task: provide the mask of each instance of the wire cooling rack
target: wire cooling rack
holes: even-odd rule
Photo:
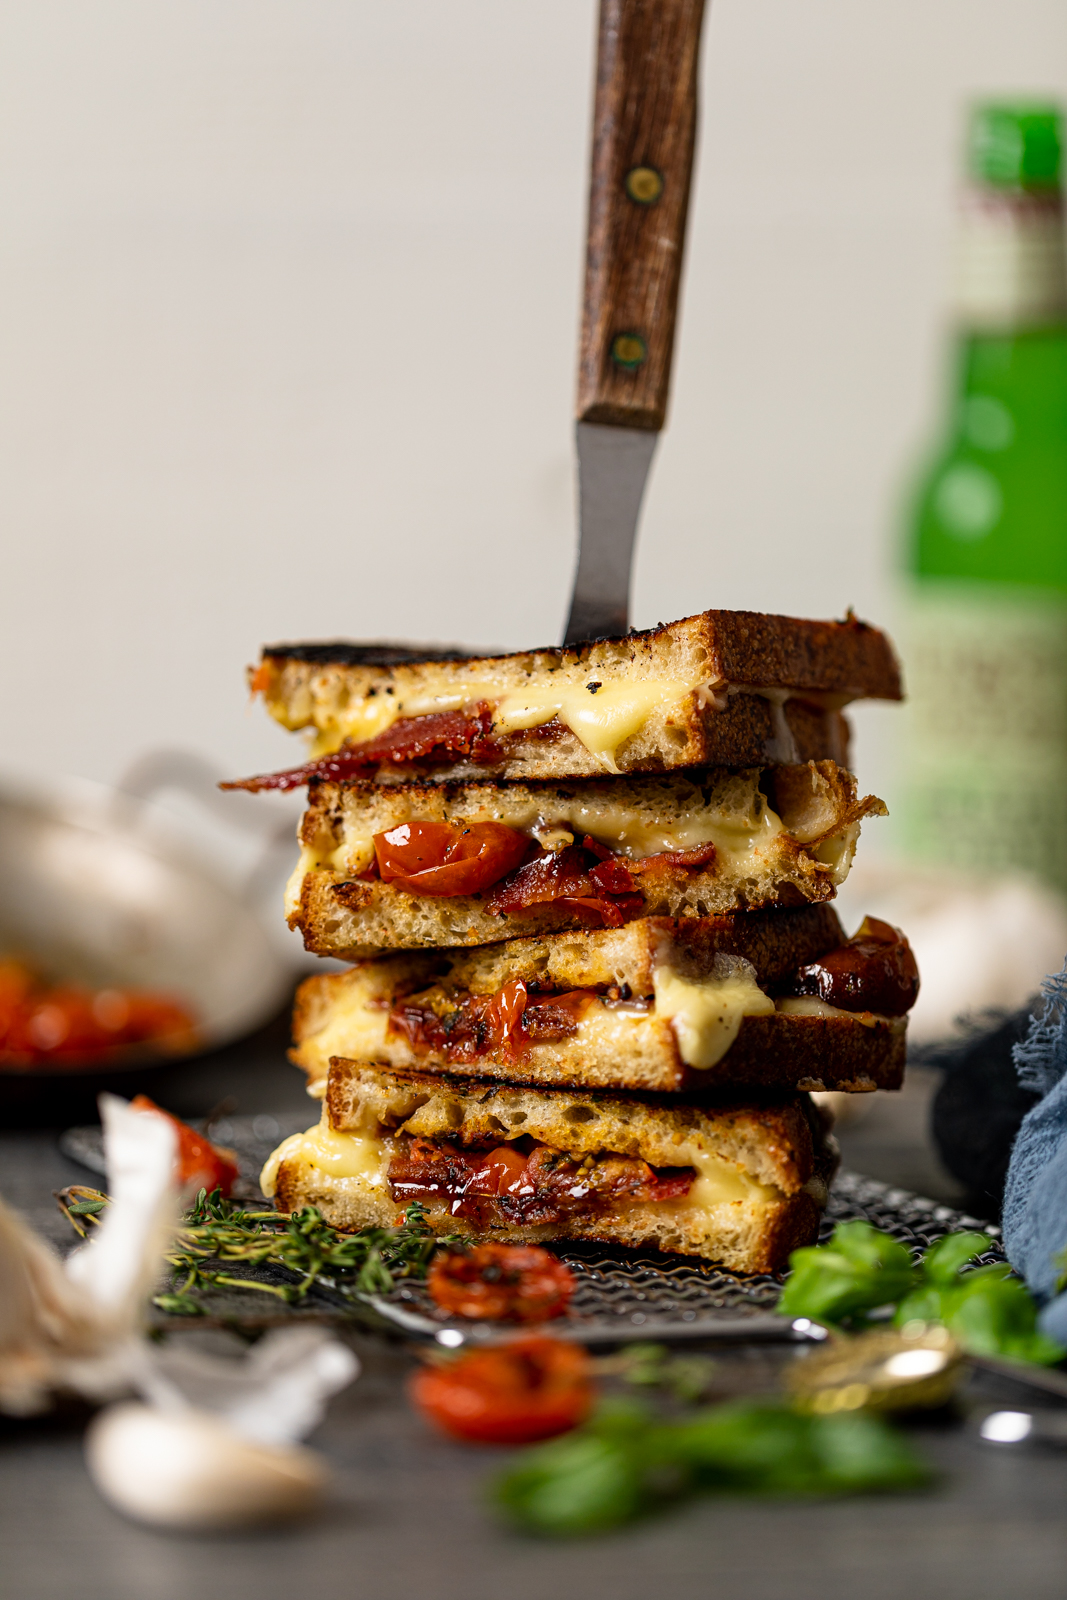
[[[693,1259],[603,1245],[572,1243],[556,1250],[574,1273],[577,1285],[566,1316],[553,1323],[553,1331],[589,1344],[642,1340],[778,1341],[792,1337],[789,1324],[772,1313],[781,1288],[782,1275],[739,1275]],[[861,1218],[893,1236],[917,1255],[945,1233],[977,1228],[990,1235],[994,1243],[981,1261],[1004,1260],[998,1227],[922,1196],[843,1170],[834,1182],[819,1235],[824,1243],[838,1222]],[[319,1317],[350,1316],[364,1311],[404,1335],[454,1348],[514,1330],[490,1323],[477,1323],[441,1313],[420,1283],[401,1282],[389,1295],[372,1297],[363,1305],[324,1292],[310,1297],[305,1310]],[[255,1198],[260,1167],[281,1138],[305,1126],[306,1116],[227,1117],[211,1126],[211,1137],[237,1151],[244,1197]],[[79,1127],[62,1135],[61,1146],[69,1156],[96,1171],[104,1170],[100,1129]],[[217,1309],[228,1320],[263,1321],[246,1315],[249,1295],[238,1292]],[[267,1281],[283,1281],[269,1267],[262,1272]]]
[[[566,1316],[554,1324],[554,1330],[586,1343],[644,1340],[779,1340],[791,1338],[790,1326],[773,1313],[784,1275],[738,1275],[691,1259],[593,1244],[569,1244],[556,1251],[575,1273],[577,1285]],[[945,1233],[980,1228],[995,1241],[981,1261],[1003,1260],[998,1228],[944,1205],[845,1170],[837,1176],[821,1226],[820,1242],[826,1242],[838,1222],[860,1218],[891,1234],[917,1255]],[[500,1335],[501,1328],[441,1314],[421,1284],[400,1284],[389,1296],[377,1297],[373,1303],[380,1316],[410,1334],[451,1346]]]

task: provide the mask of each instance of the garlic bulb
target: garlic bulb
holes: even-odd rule
[[[223,1529],[293,1517],[309,1511],[317,1501],[328,1477],[325,1463],[311,1451],[292,1445],[264,1445],[248,1441],[210,1413],[193,1410],[161,1411],[134,1401],[111,1406],[94,1418],[85,1439],[89,1471],[100,1493],[116,1508],[136,1520],[176,1529]]]

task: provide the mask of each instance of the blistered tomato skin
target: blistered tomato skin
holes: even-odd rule
[[[410,1393],[417,1407],[438,1427],[455,1438],[479,1443],[522,1444],[552,1437],[576,1427],[590,1412],[594,1398],[589,1359],[581,1346],[543,1336],[529,1335],[489,1349],[475,1351],[446,1364],[423,1367],[411,1380]]]
[[[911,1009],[918,995],[920,978],[914,955],[906,939],[900,931],[879,919],[867,918],[853,938],[816,961],[799,969],[790,987],[791,994],[814,997],[845,1011],[868,1011],[887,1016],[901,1016]]]
[[[525,835],[502,824],[490,822],[462,826],[450,823],[413,821],[374,836],[374,846],[380,878],[414,894],[442,897],[476,894],[493,885],[518,866],[530,847]]]
[[[536,1246],[510,1246],[491,1243],[477,1246],[467,1252],[442,1251],[433,1259],[428,1278],[429,1293],[442,1309],[468,1318],[530,1322],[547,1320],[564,1313],[575,1286],[572,1272],[551,1253]],[[525,1163],[519,1153],[505,1147],[486,1158],[496,1186],[491,1192],[500,1194],[520,1187],[523,1182]]]

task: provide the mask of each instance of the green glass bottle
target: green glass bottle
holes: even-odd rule
[[[1060,113],[1050,106],[989,104],[977,108],[971,122],[969,182],[963,199],[957,291],[956,378],[948,430],[915,495],[907,554],[906,621],[901,635],[910,704],[901,801],[902,841],[909,855],[974,869],[1021,868],[1067,890],[1067,278],[1065,274]]]

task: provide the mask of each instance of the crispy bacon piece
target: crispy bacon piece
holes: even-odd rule
[[[530,847],[525,835],[500,823],[490,822],[462,826],[454,823],[413,821],[373,836],[379,877],[413,894],[441,897],[476,894],[496,883],[516,867]]]
[[[450,1212],[485,1228],[511,1223],[525,1225],[554,1224],[569,1216],[584,1215],[616,1207],[627,1200],[661,1202],[686,1195],[696,1175],[692,1168],[654,1169],[639,1158],[610,1155],[579,1160],[544,1144],[535,1144],[519,1168],[514,1158],[522,1154],[511,1145],[487,1152],[461,1151],[450,1145],[414,1137],[392,1159],[387,1175],[393,1200],[402,1205],[416,1200],[447,1205]]]
[[[914,1004],[919,990],[919,974],[914,955],[901,931],[878,919],[866,918],[854,938],[814,962],[800,968],[787,988],[791,995],[816,997],[845,1011],[870,1011],[888,1016],[904,1015]]]
[[[570,730],[556,715],[546,722],[526,729],[514,731],[509,737],[509,743],[532,741],[537,742],[555,743],[568,736],[574,737]]]
[[[584,1013],[598,997],[594,990],[579,989],[555,994],[535,995],[528,997],[522,1026],[531,1042],[550,1042],[569,1036],[575,1031]]]
[[[580,990],[542,996],[529,994],[525,982],[515,978],[491,995],[468,995],[443,1016],[426,1002],[402,1001],[393,1008],[388,1024],[390,1031],[405,1037],[416,1053],[434,1050],[452,1064],[468,1063],[489,1054],[511,1060],[519,1058],[530,1043],[555,1042],[574,1034],[582,1014],[596,998],[594,991]]]
[[[708,867],[715,861],[717,851],[713,842],[687,850],[658,853],[629,863],[630,871],[641,877],[659,878]]]
[[[492,914],[499,915],[525,909],[537,904],[549,904],[563,897],[587,894],[591,886],[583,851],[580,846],[572,845],[558,851],[545,853],[526,863],[501,884],[487,902],[486,909]]]
[[[605,851],[604,858],[589,862],[588,856],[599,857],[604,848],[587,838],[581,846],[571,845],[560,851],[546,853],[523,865],[497,888],[485,906],[490,914],[503,915],[541,905],[556,905],[579,916],[590,926],[620,926],[640,911],[643,899],[634,892],[634,883],[627,863]]]
[[[715,860],[716,848],[711,843],[690,850],[660,853],[638,860],[617,856],[589,835],[579,844],[554,853],[546,853],[524,864],[495,890],[485,907],[491,914],[505,915],[539,905],[555,905],[580,917],[589,926],[619,926],[640,913],[644,902],[638,879],[653,881],[707,867]]]
[[[502,759],[502,748],[491,739],[492,707],[481,701],[468,711],[453,711],[399,719],[371,740],[343,745],[339,750],[296,768],[221,784],[220,789],[256,791],[297,789],[313,779],[340,781],[365,775],[367,768],[422,760],[439,761],[463,756],[480,765],[492,764]]]

